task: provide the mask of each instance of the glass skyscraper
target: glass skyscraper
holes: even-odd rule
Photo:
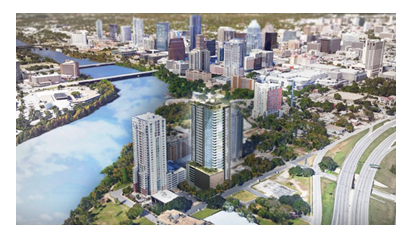
[[[170,27],[170,26],[169,22],[160,22],[156,24],[156,48],[159,50],[168,51],[168,38]]]
[[[143,19],[135,18],[133,18],[133,43],[135,47],[142,47],[143,45],[144,32],[144,28]]]
[[[96,22],[96,28],[98,39],[102,39],[102,21],[98,19]]]
[[[249,55],[251,50],[254,49],[262,49],[261,29],[259,24],[258,24],[256,20],[253,20],[249,25],[247,29],[246,40],[246,55]]]
[[[201,34],[201,16],[199,15],[191,15],[190,18],[190,28],[189,26],[190,34],[190,50],[193,50],[196,46],[196,36],[197,34]]]
[[[111,24],[109,25],[110,39],[115,40],[117,38],[118,30],[118,26],[115,24]]]
[[[131,27],[129,26],[121,26],[120,30],[121,34],[121,39],[119,40],[123,43],[125,43],[131,41]]]

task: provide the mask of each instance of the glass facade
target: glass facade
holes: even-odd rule
[[[156,26],[156,48],[159,50],[167,51],[168,49],[168,36],[170,28],[170,26],[169,22],[163,22],[161,23],[157,23]]]

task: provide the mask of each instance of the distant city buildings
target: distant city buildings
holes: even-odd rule
[[[133,28],[133,43],[136,48],[140,48],[143,47],[144,31],[144,26],[143,19],[136,18],[134,17],[132,22]]]
[[[166,120],[160,116],[149,112],[132,118],[132,128],[134,148],[133,147],[134,155],[134,162],[133,175],[134,191],[142,193],[144,195],[152,195],[159,191],[167,189],[166,182],[167,163],[166,142]]]
[[[282,101],[282,90],[281,85],[268,83],[260,83],[256,82],[255,85],[254,101],[254,105],[252,113],[252,117],[256,119],[260,116],[263,116],[264,118],[270,114],[277,113],[281,109]]]
[[[168,22],[160,22],[156,24],[156,49],[164,51],[168,51],[168,36],[170,28],[170,23]]]
[[[87,35],[87,31],[80,31],[80,33],[75,33],[71,34],[71,44],[76,46],[79,47],[87,47],[88,45]]]
[[[243,70],[244,64],[244,58],[246,54],[246,44],[244,40],[242,39],[233,39],[225,43],[224,48],[224,75],[227,76],[242,76],[244,73],[244,68]]]
[[[118,25],[116,24],[109,24],[109,28],[110,38],[111,40],[115,40],[117,39],[118,31]]]
[[[340,38],[321,38],[320,41],[321,49],[320,51],[322,52],[331,54],[336,52],[336,51],[340,50],[341,40]]]
[[[190,34],[190,51],[196,48],[196,35],[201,34],[201,16],[199,15],[191,15],[190,18],[190,28],[189,26]]]
[[[210,51],[206,49],[206,45],[204,40],[204,36],[200,34],[196,34],[196,48],[192,50],[189,54],[189,69],[192,70],[203,71],[207,73],[211,72],[210,71]]]
[[[174,38],[170,40],[168,52],[168,59],[171,60],[185,60],[185,47],[184,42],[182,38]]]
[[[235,36],[236,31],[230,27],[226,27],[222,26],[218,28],[218,39],[217,39],[220,43],[228,41],[236,37]]]
[[[125,43],[131,41],[131,27],[129,26],[121,26],[120,31],[121,37],[120,41],[123,43]]]
[[[277,45],[277,33],[275,32],[265,32],[264,49],[264,50],[268,51],[272,51]]]
[[[230,106],[224,105],[220,103],[210,103],[212,102],[202,103],[195,102],[191,104],[192,119],[191,117],[191,137],[192,141],[191,148],[191,162],[188,162],[187,167],[187,177],[190,184],[193,184],[202,189],[214,188],[225,180],[231,178],[231,167],[230,163],[231,157],[231,113]]]
[[[98,19],[96,22],[96,30],[98,39],[102,39],[102,21]]]
[[[143,46],[144,50],[151,50],[156,49],[156,40],[154,36],[149,36],[151,37],[147,37],[143,38]]]
[[[64,63],[60,64],[60,71],[62,75],[69,75],[74,77],[78,77],[80,74],[79,67],[79,63],[76,61],[71,60],[67,59]]]
[[[252,49],[262,49],[261,29],[259,24],[258,24],[256,20],[252,20],[247,29],[246,40],[246,55],[249,55]]]

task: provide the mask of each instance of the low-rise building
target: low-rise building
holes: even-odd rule
[[[205,81],[208,81],[212,79],[212,74],[209,72],[200,71],[196,70],[192,70],[188,69],[190,70],[186,70],[186,76],[187,80],[192,81],[198,80],[201,79]]]
[[[170,71],[180,76],[185,76],[187,71],[189,67],[189,63],[187,61],[183,61],[167,60],[166,63],[165,68],[166,68]]]
[[[331,135],[331,134],[335,134],[339,135],[344,133],[345,132],[345,128],[336,126],[334,125],[327,125],[326,128],[328,134]]]
[[[157,225],[212,225],[211,223],[206,221],[197,219],[189,216],[179,211],[175,210],[168,210],[158,216],[157,221]]]
[[[166,173],[167,181],[167,189],[170,190],[177,188],[178,184],[186,180],[186,169],[182,167],[181,168],[178,164],[171,160],[168,160],[167,165],[167,175]]]
[[[179,196],[174,193],[168,190],[162,190],[158,191],[154,194],[151,195],[152,202],[154,203],[158,203],[165,204],[177,198]]]
[[[58,73],[55,73],[47,75],[29,76],[29,84],[33,86],[46,86],[60,83],[61,81],[61,75],[58,74]]]

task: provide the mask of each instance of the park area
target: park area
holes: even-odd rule
[[[325,156],[329,156],[330,157],[341,167],[345,159],[359,140],[368,133],[369,129],[366,130],[361,132],[355,135],[350,137],[344,141],[338,144],[328,151]]]
[[[336,182],[332,181],[331,180],[322,178],[321,181],[322,204],[322,225],[331,225],[334,206],[334,199],[336,184]]]
[[[247,202],[251,201],[257,198],[257,196],[245,190],[241,190],[243,191],[240,191],[236,193],[231,196],[233,198],[241,200],[239,201]]]
[[[121,205],[113,203],[114,202],[109,202],[96,209],[92,211],[95,216],[95,223],[98,225],[119,225],[120,221],[128,220],[126,213],[129,209],[126,205],[122,204]],[[145,217],[141,217],[134,220],[133,221],[135,224],[140,225],[156,225],[150,221],[146,218]]]
[[[369,209],[369,225],[392,225],[396,224],[395,213],[396,215],[396,206],[394,202],[376,196],[370,198]]]
[[[202,210],[190,216],[192,216],[193,217],[201,220],[206,218],[220,211],[222,209],[214,209],[206,208]]]

